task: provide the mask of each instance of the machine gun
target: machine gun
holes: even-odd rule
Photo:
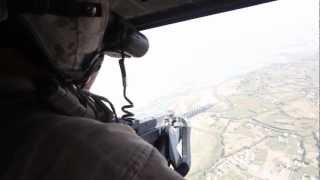
[[[137,120],[133,121],[130,125],[137,133],[141,137],[146,141],[153,145],[161,152],[168,161],[168,165],[174,169],[175,171],[184,176],[189,172],[191,165],[191,156],[190,139],[191,129],[184,118],[175,116],[173,113],[169,113],[158,117],[151,118],[146,120]]]

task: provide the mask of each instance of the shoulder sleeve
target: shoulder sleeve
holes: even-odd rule
[[[20,150],[20,155],[16,162],[12,173],[19,177],[15,179],[34,180],[34,179],[51,180],[61,179],[76,180],[85,180],[89,179],[96,180],[145,180],[149,179],[160,180],[183,179],[167,167],[165,160],[157,150],[137,136],[130,127],[118,124],[103,124],[90,119],[62,118],[51,117],[47,119],[50,122],[34,133],[33,137],[30,142]]]

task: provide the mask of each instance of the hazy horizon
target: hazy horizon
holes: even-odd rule
[[[231,77],[246,73],[269,64],[312,59],[318,59],[319,53],[319,16],[318,1],[283,0],[206,17],[148,30],[143,32],[150,40],[150,49],[147,55],[140,59],[127,59],[128,83],[128,95],[134,101],[137,108],[143,107],[160,97],[169,95],[180,89],[199,86],[207,84],[213,85]],[[121,82],[117,59],[106,57],[104,64],[93,88],[93,92],[108,97],[119,109],[123,103]]]

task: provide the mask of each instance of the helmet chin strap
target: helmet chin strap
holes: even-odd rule
[[[96,72],[98,72],[101,67],[104,57],[104,53],[98,51],[94,53],[93,58],[92,57],[90,61],[89,59],[89,64],[87,64],[83,65],[86,70],[85,71],[83,76],[80,81],[81,82],[76,83],[80,88],[84,88],[86,85],[86,84],[92,75],[93,74]]]

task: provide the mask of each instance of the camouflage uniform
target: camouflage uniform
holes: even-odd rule
[[[166,161],[158,151],[150,145],[139,138],[131,128],[124,125],[109,123],[102,123],[86,117],[68,116],[54,110],[37,100],[34,93],[35,89],[32,83],[26,80],[21,80],[9,81],[6,83],[2,79],[0,92],[2,99],[0,103],[2,110],[2,127],[1,133],[2,151],[7,152],[1,154],[1,158],[2,164],[7,161],[9,165],[0,167],[3,180],[48,180],[52,179],[85,180],[91,179],[100,180],[147,180],[151,179],[158,180],[175,180],[184,179],[169,168]]]

